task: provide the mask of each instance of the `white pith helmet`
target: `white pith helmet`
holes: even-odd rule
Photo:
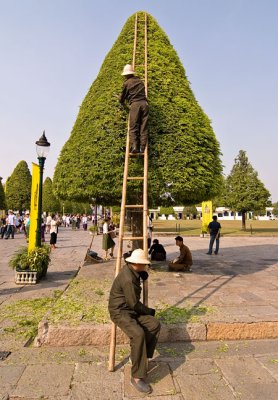
[[[121,75],[125,76],[126,75],[134,75],[135,73],[134,69],[133,69],[132,65],[128,64],[126,66],[125,64],[123,71]]]
[[[150,261],[146,258],[143,250],[139,248],[133,251],[131,256],[127,258],[126,259],[125,261],[130,263],[139,264],[150,264]]]

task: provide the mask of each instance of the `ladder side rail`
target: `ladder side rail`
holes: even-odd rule
[[[126,192],[128,172],[129,150],[129,119],[128,121],[128,127],[126,145],[125,162],[123,182],[122,200],[121,205],[120,224],[117,259],[116,264],[115,277],[117,276],[120,270],[121,266],[121,262],[123,246],[124,221],[125,217]],[[113,372],[115,367],[115,357],[116,339],[116,335],[117,327],[115,323],[112,323],[111,331],[110,346],[108,367],[108,371]],[[135,57],[137,42],[137,24],[138,16],[136,12],[135,23],[134,41],[133,58],[133,69],[135,65]]]
[[[148,223],[149,225],[148,216],[148,140],[145,147],[144,160],[144,169],[143,192],[143,206],[144,204],[143,213],[143,238],[144,236],[143,245],[144,252],[146,259],[148,256]],[[145,50],[145,85],[146,97],[148,93],[147,67],[147,61],[148,63],[147,54],[147,15],[145,12]],[[146,279],[143,283],[143,303],[148,307],[148,282]]]

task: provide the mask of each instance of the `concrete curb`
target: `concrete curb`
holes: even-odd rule
[[[204,341],[229,340],[266,339],[278,339],[278,321],[265,322],[256,322],[248,323],[244,322],[228,323],[217,322],[213,323],[192,323],[184,324],[162,325],[159,342]],[[105,324],[101,325],[83,324],[79,326],[55,325],[49,325],[47,321],[43,321],[39,323],[38,335],[35,341],[35,347],[46,346],[97,346],[110,345],[110,339],[111,325]],[[123,332],[117,329],[117,344],[126,344],[130,342]]]

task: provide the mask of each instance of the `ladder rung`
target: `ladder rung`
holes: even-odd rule
[[[143,177],[127,177],[128,180],[142,180],[145,178]]]
[[[125,205],[125,208],[143,208],[144,206],[145,205],[141,205],[135,204],[137,205]]]
[[[128,235],[127,237],[123,237],[122,240],[142,240],[145,238],[143,237],[134,237],[130,236],[130,238]]]
[[[129,153],[129,156],[144,156],[144,153]]]

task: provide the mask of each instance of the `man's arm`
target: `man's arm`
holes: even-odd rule
[[[136,312],[140,315],[153,315],[155,314],[155,310],[145,306],[144,304],[140,302],[137,297],[135,291],[133,283],[129,281],[123,285],[123,291],[125,296],[126,302],[130,309],[135,311]]]
[[[127,97],[127,89],[126,85],[123,85],[122,93],[121,94],[119,98],[119,102],[123,105],[124,105],[124,103]]]

